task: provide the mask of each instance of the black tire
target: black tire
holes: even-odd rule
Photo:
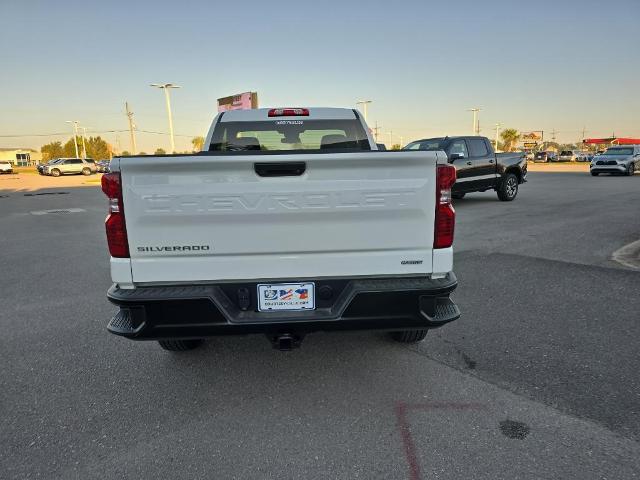
[[[415,330],[392,332],[391,331],[390,336],[394,341],[402,343],[416,343],[421,341],[425,339],[429,330]]]
[[[519,186],[518,178],[515,174],[511,173],[504,174],[504,176],[497,190],[497,194],[500,201],[512,201],[516,198],[518,191],[518,184]]]
[[[627,175],[629,176],[633,176],[635,168],[634,169],[634,164],[635,163],[631,162],[627,171]]]
[[[596,172],[592,171],[591,174],[593,176],[598,176],[599,174],[599,172]]]
[[[61,171],[58,169],[55,169],[51,170],[51,175],[55,177],[59,177],[61,175]]]
[[[87,167],[83,168],[81,173],[86,176],[89,176],[91,174],[91,170]]]
[[[466,193],[452,193],[452,198],[455,199],[460,199],[464,198],[465,194]]]
[[[158,342],[161,348],[168,351],[186,351],[194,349],[201,345],[204,341],[201,339],[192,339],[188,340],[159,340]]]

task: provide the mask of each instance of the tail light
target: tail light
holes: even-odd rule
[[[455,211],[451,202],[451,189],[456,180],[456,170],[454,166],[450,165],[437,165],[436,182],[436,206],[435,215],[434,248],[447,248],[451,246],[454,238],[455,216]]]
[[[123,205],[121,181],[120,172],[104,174],[101,181],[102,190],[109,199],[109,213],[105,221],[106,234],[109,250],[112,257],[123,258],[130,258],[127,234],[126,230]]]
[[[268,113],[268,117],[292,116],[309,116],[309,110],[305,108],[282,108],[278,109],[270,109]]]

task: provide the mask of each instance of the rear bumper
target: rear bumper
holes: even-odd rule
[[[392,331],[436,328],[459,318],[461,312],[448,296],[457,287],[457,279],[451,271],[445,278],[433,280],[422,278],[356,279],[304,279],[316,283],[317,307],[315,311],[293,312],[258,312],[255,306],[257,283],[148,287],[140,287],[133,290],[120,289],[114,284],[107,293],[108,300],[121,308],[108,324],[108,330],[112,333],[136,340],[177,339],[199,338],[222,335],[261,333],[291,333],[304,334],[315,331],[358,330],[388,330]],[[238,294],[242,289],[249,294],[249,299]],[[244,297],[243,305],[238,297]]]

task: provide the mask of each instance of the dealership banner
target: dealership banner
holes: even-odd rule
[[[257,92],[246,92],[217,99],[217,112],[223,112],[233,110],[255,109],[258,108],[258,99]]]
[[[531,131],[527,132],[521,132],[520,137],[520,142],[524,148],[534,148],[543,142],[543,131]]]

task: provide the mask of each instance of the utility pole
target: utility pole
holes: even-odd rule
[[[125,102],[126,114],[128,118],[129,129],[130,135],[130,142],[131,154],[135,156],[137,149],[136,145],[135,132],[134,134],[135,125],[133,121],[133,112],[130,112],[128,102]]]
[[[389,133],[390,139],[390,146],[392,150],[393,147],[393,132],[391,129]]]
[[[370,100],[362,100],[356,102],[356,106],[362,104],[363,106],[363,110],[365,124],[367,121],[367,110],[368,104],[372,103],[372,101]]]
[[[378,142],[378,138],[380,126],[379,128],[378,124],[376,119],[375,126],[372,130],[374,131],[374,136],[376,143]]]
[[[471,111],[473,114],[473,125],[472,129],[473,135],[479,135],[479,111],[481,111],[481,108],[474,107],[466,111]]]
[[[169,90],[175,88],[181,88],[180,86],[169,83],[164,84],[151,84],[150,86],[159,88],[164,90],[168,117],[169,123],[170,136],[171,148],[171,153],[175,153],[175,144],[174,137],[172,116],[170,100]]]
[[[556,135],[557,131],[554,129],[556,128],[553,128],[551,134],[552,134],[552,138],[551,136],[553,142],[555,143],[556,141]]]
[[[73,121],[69,120],[64,122],[67,123],[73,124],[74,135],[75,155],[76,158],[79,158],[79,153],[77,140],[78,130],[77,132],[78,125],[78,121],[73,120],[75,121]]]
[[[498,150],[499,134],[502,124],[498,123],[496,123],[495,126],[496,130],[495,139],[495,148],[496,152]]]

